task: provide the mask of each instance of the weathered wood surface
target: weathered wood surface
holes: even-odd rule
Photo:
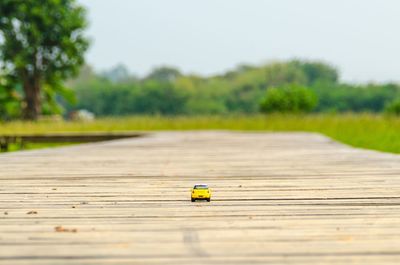
[[[142,138],[130,139],[53,149],[14,153],[0,155],[0,264],[244,264],[400,264],[400,156],[350,148],[318,135],[297,133],[278,134],[219,132],[187,132],[183,133],[155,133]],[[214,194],[212,202],[191,203],[189,189],[197,182],[207,183],[213,188]]]

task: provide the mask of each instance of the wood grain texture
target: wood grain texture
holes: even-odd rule
[[[5,154],[0,154],[0,264],[268,264],[398,264],[400,260],[400,156],[351,148],[316,134],[294,133],[183,132],[159,132],[142,138],[128,139],[60,148]],[[208,183],[213,191],[212,202],[190,202],[190,188],[197,183]]]

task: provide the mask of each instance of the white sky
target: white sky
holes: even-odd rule
[[[243,63],[259,64],[273,60],[296,58],[324,60],[338,67],[341,71],[343,79],[350,82],[385,81],[400,81],[400,0],[395,0],[77,0],[88,7],[90,24],[88,34],[93,40],[92,46],[87,56],[88,63],[100,70],[110,68],[119,63],[125,64],[133,73],[144,75],[157,65],[173,65],[187,73],[212,74],[219,73]]]

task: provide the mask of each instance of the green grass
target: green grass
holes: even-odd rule
[[[173,130],[226,130],[249,131],[268,131],[272,132],[297,131],[321,133],[341,142],[358,147],[396,153],[400,153],[400,118],[369,114],[317,115],[277,115],[263,115],[243,116],[245,115],[184,117],[142,116],[111,118],[105,118],[90,122],[13,122],[0,124],[0,134],[33,134],[67,132],[101,132],[144,131]]]
[[[73,143],[25,143],[23,147],[22,148],[20,144],[11,144],[10,143],[8,152],[11,152],[25,150],[30,150],[46,148],[52,148],[64,146],[73,145]]]

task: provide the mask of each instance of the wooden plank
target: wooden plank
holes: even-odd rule
[[[43,150],[0,154],[0,264],[250,264],[314,264],[397,264],[400,256],[400,156],[351,148],[316,134],[290,133],[177,132],[151,133],[145,137]],[[208,183],[213,191],[212,203],[190,201],[190,187],[197,183]]]

